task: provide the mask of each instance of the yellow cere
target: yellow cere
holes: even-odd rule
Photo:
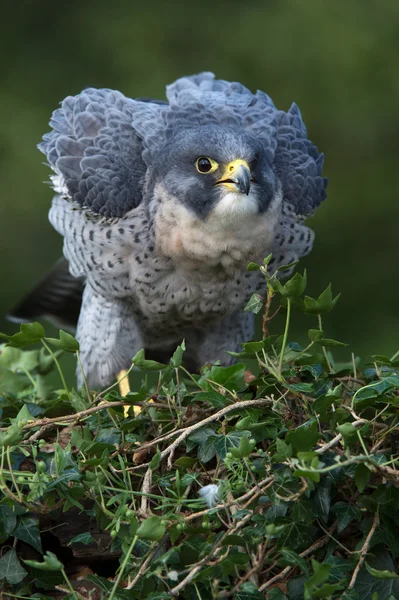
[[[242,166],[249,170],[250,172],[250,168],[248,164],[245,160],[239,159],[235,159],[237,160],[232,161],[228,164],[219,181],[221,182],[234,178],[235,175],[238,169]]]

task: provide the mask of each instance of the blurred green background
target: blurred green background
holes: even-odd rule
[[[44,183],[50,174],[35,146],[47,130],[51,112],[66,95],[75,94],[87,86],[116,88],[130,96],[164,97],[164,85],[183,75],[211,69],[221,78],[240,81],[250,88],[266,90],[278,107],[287,110],[293,100],[299,104],[311,138],[325,154],[325,172],[329,179],[328,199],[311,222],[317,234],[314,253],[301,264],[309,269],[309,293],[319,293],[332,281],[334,292],[343,292],[339,305],[326,321],[326,334],[349,343],[357,354],[392,353],[399,348],[399,292],[396,242],[399,216],[398,188],[399,154],[399,0],[340,1],[298,0],[163,2],[106,1],[57,3],[47,0],[24,2],[20,0],[2,9],[0,112],[0,173],[1,189],[0,212],[0,269],[1,273],[0,330],[11,334],[18,328],[1,317],[34,284],[61,254],[61,240],[46,220],[52,193]]]

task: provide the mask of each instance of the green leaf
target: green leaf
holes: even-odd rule
[[[372,576],[377,578],[380,579],[399,579],[399,574],[396,573],[391,571],[385,570],[379,570],[372,567],[366,562],[365,565],[367,569],[367,570]]]
[[[331,284],[324,290],[317,299],[307,296],[304,297],[304,311],[309,314],[324,314],[330,312],[334,307],[338,301],[340,294],[334,298],[332,297]]]
[[[279,293],[284,297],[295,298],[299,298],[302,294],[306,288],[307,282],[307,274],[306,269],[303,275],[297,273],[283,285],[281,283],[279,279],[275,279],[273,287],[275,291]]]
[[[188,469],[192,469],[195,465],[197,463],[197,459],[191,457],[183,456],[174,461],[174,464],[181,467]]]
[[[327,338],[323,338],[318,340],[316,342],[325,347],[346,347],[349,345],[347,344],[333,339]]]
[[[307,564],[305,560],[298,554],[294,551],[288,548],[282,548],[280,552],[281,556],[284,560],[284,564],[292,566],[296,566],[300,568],[308,577],[309,574],[309,569]]]
[[[267,593],[267,599],[270,600],[287,600],[287,596],[277,587],[273,588],[271,588]]]
[[[318,425],[316,420],[310,420],[301,425],[295,429],[289,431],[286,437],[287,443],[291,444],[295,452],[296,451],[306,451],[311,450],[319,439],[321,435],[318,430]]]
[[[310,340],[311,341],[316,342],[323,338],[324,334],[324,333],[322,330],[318,329],[309,329],[308,332],[308,336]]]
[[[264,302],[262,296],[256,293],[254,293],[251,297],[244,309],[244,311],[249,312],[253,312],[251,313],[258,314],[263,308]]]
[[[64,351],[74,353],[79,351],[79,342],[70,334],[60,329],[59,334],[59,339],[55,338],[45,338],[46,341],[52,345]]]
[[[304,600],[310,600],[315,597],[315,593],[317,592],[317,588],[326,582],[329,576],[330,570],[330,565],[319,563],[313,559],[311,561],[314,573],[306,582],[304,588]]]
[[[39,552],[42,554],[43,550],[42,549],[38,519],[33,518],[28,516],[23,516],[19,518],[17,526],[13,534],[15,537],[29,544]]]
[[[24,579],[28,572],[23,568],[18,559],[15,551],[16,550],[12,549],[5,553],[0,560],[0,579],[6,579],[9,584],[15,585],[19,583]]]
[[[24,560],[25,564],[31,567],[39,570],[50,571],[58,571],[64,568],[62,563],[58,559],[54,553],[47,551],[43,557],[43,562],[40,562],[32,560]]]
[[[22,422],[30,421],[34,420],[34,417],[29,410],[26,404],[24,404],[18,413],[15,419],[12,419],[12,423],[16,423],[18,424]]]
[[[0,345],[0,367],[4,367],[15,373],[16,372],[26,371],[31,372],[39,366],[39,350],[31,350],[29,351],[9,346]]]
[[[17,522],[17,514],[15,510],[16,505],[12,506],[8,506],[7,504],[2,504],[0,507],[0,531],[2,535],[4,534],[6,540],[9,535],[13,532],[16,526]]]
[[[278,438],[275,440],[276,446],[276,452],[273,456],[273,462],[284,462],[287,458],[291,458],[293,454],[292,445],[285,442]]]
[[[207,392],[200,392],[193,396],[193,401],[198,402],[203,401],[208,403],[215,408],[223,408],[229,403],[229,399],[225,396],[215,391],[209,391]]]
[[[338,532],[341,533],[353,520],[360,521],[362,514],[360,510],[357,506],[349,504],[345,502],[338,502],[331,508],[337,516],[338,528]]]
[[[225,435],[221,434],[217,435],[214,444],[216,451],[222,459],[225,459],[227,452],[231,452],[236,458],[241,458],[249,455],[253,448],[249,444],[249,438],[251,435],[250,431],[244,430],[237,431],[233,430]]]
[[[338,432],[342,435],[345,445],[346,446],[350,446],[355,443],[358,439],[357,432],[357,428],[352,425],[352,423],[343,423],[342,425],[338,425],[337,428]]]
[[[355,472],[355,478],[354,476],[355,483],[360,493],[362,493],[366,487],[369,480],[371,476],[371,472],[367,466],[363,463],[356,465]]]
[[[254,271],[259,270],[260,266],[260,265],[254,262],[250,262],[247,266],[247,270],[250,271]]]
[[[140,349],[132,359],[132,363],[137,367],[145,371],[157,371],[165,369],[166,365],[165,365],[153,360],[145,360],[144,349]]]
[[[389,553],[385,551],[381,551],[375,556],[367,559],[368,565],[364,565],[360,571],[355,586],[355,588],[362,600],[371,600],[374,594],[378,594],[378,599],[387,599],[391,594],[395,597],[399,597],[399,580],[396,578],[380,578],[371,573],[369,569],[371,568],[378,572],[384,571],[391,572],[395,572],[395,566]]]
[[[184,351],[186,350],[185,341],[183,340],[181,344],[176,349],[173,355],[170,360],[170,364],[173,368],[177,368],[181,366],[182,364],[182,360]]]
[[[17,445],[23,438],[22,423],[15,422],[4,431],[5,432],[0,432],[0,447]]]
[[[155,470],[158,466],[160,464],[161,458],[161,453],[158,447],[156,452],[152,458],[150,462],[149,467],[151,470]]]
[[[241,364],[236,364],[228,367],[214,366],[211,369],[206,375],[206,382],[204,377],[204,385],[209,387],[207,388],[212,390],[211,383],[219,385],[231,391],[234,391],[245,387],[244,377],[246,366]],[[201,377],[199,384],[201,384],[203,380]]]
[[[250,455],[254,447],[249,444],[250,432],[245,430],[242,431],[234,431],[225,436],[218,436],[215,446],[221,458],[225,458],[227,452],[231,452],[234,458],[244,458]]]
[[[20,325],[20,332],[17,333],[11,336],[7,336],[1,333],[0,336],[8,340],[8,345],[13,347],[20,348],[25,347],[38,342],[44,338],[45,333],[44,329],[40,323],[36,322],[32,323],[24,323]]]
[[[74,543],[80,543],[86,545],[88,545],[92,543],[95,543],[95,539],[93,537],[89,532],[85,532],[77,535],[70,540],[67,545],[69,546],[73,544]]]
[[[255,586],[249,582],[245,582],[241,587],[240,591],[236,592],[234,596],[234,600],[264,600],[265,596],[257,590]],[[268,599],[273,598],[268,590]],[[280,597],[274,597],[274,600],[281,600]]]
[[[235,546],[241,546],[245,547],[247,543],[247,541],[245,537],[236,534],[232,534],[225,537],[223,541],[222,546],[226,546],[230,545]]]
[[[258,352],[260,352],[264,349],[265,345],[263,340],[259,341],[255,341],[241,344],[245,353],[250,354],[254,354]]]
[[[147,518],[143,521],[137,530],[136,534],[140,538],[149,540],[154,541],[158,541],[164,536],[166,529],[162,519],[156,516]]]

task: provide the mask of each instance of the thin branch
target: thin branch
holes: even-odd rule
[[[335,530],[337,526],[337,521],[328,529],[328,534],[320,538],[315,542],[308,548],[298,555],[303,558],[311,554],[318,549],[324,546],[331,539],[331,535]],[[295,566],[286,566],[282,571],[259,587],[258,591],[262,592],[274,584],[284,580],[285,578]]]
[[[359,560],[353,573],[351,580],[349,584],[348,589],[352,589],[355,585],[358,575],[366,557],[372,538],[379,524],[379,511],[378,506],[375,514],[372,525],[363,545],[361,549],[360,554]]]
[[[249,406],[260,406],[269,405],[273,403],[272,399],[264,398],[265,399],[260,399],[240,401],[223,408],[216,413],[184,429],[177,439],[161,453],[161,460],[167,456],[168,456],[168,469],[172,469],[172,464],[174,452],[179,445],[196,430],[201,429],[205,425],[214,421],[218,420],[230,412],[242,408],[246,408]]]

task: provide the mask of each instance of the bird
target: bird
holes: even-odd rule
[[[254,335],[254,314],[243,310],[253,293],[265,293],[265,277],[258,271],[247,270],[248,263],[260,261],[271,252],[269,271],[294,262],[311,251],[315,234],[304,222],[326,198],[327,179],[322,175],[324,156],[310,140],[298,106],[294,102],[287,112],[277,109],[270,96],[259,90],[254,93],[240,83],[216,79],[212,72],[182,77],[166,87],[166,100],[130,99],[117,90],[88,88],[76,95],[66,97],[50,117],[51,130],[39,145],[52,171],[51,184],[55,193],[49,213],[50,224],[63,236],[63,258],[10,313],[12,320],[27,321],[43,316],[75,331],[80,345],[80,359],[88,386],[94,389],[110,385],[140,349],[164,363],[184,338],[186,343],[185,364],[197,373],[204,364],[231,365],[235,360],[227,351],[236,351]],[[77,370],[78,385],[83,385],[81,370]]]

